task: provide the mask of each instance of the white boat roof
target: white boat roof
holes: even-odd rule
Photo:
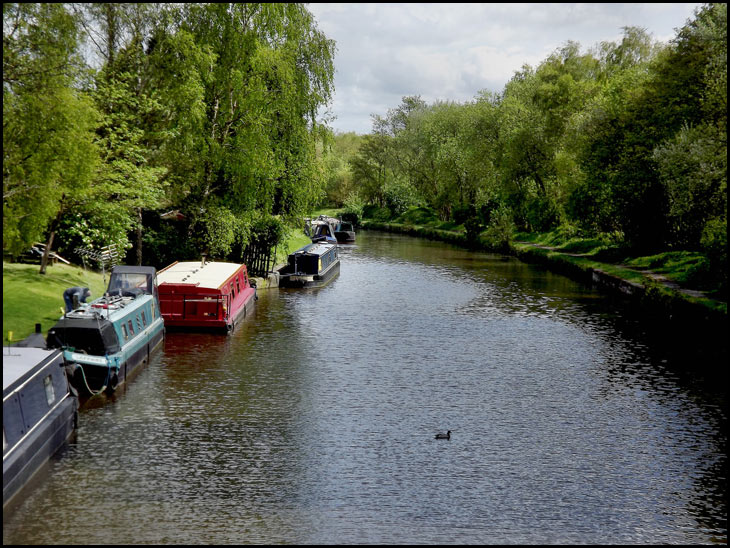
[[[32,347],[3,346],[3,392],[12,385],[19,379],[43,362],[60,351],[56,350],[48,350]]]
[[[157,273],[157,282],[159,286],[164,283],[177,284],[195,284],[199,287],[215,289],[219,288],[244,265],[240,264],[220,262],[207,262],[203,264],[199,261],[193,261],[189,262],[177,262],[170,265]]]

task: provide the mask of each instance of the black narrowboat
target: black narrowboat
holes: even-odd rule
[[[354,228],[352,223],[344,221],[340,221],[336,224],[334,233],[338,243],[354,243],[356,238]]]
[[[3,504],[4,508],[41,468],[70,438],[77,424],[78,399],[70,393],[62,351],[31,347],[11,346],[3,349]]]
[[[340,262],[337,245],[321,243],[311,243],[288,255],[288,263],[279,273],[279,287],[286,287],[301,288],[320,287],[326,285],[340,272]]]

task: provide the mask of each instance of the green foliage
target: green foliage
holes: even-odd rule
[[[399,222],[406,224],[417,225],[425,225],[432,224],[438,221],[437,217],[431,209],[424,207],[415,207],[410,209],[399,216]]]
[[[97,118],[97,113],[88,97],[73,86],[75,79],[81,76],[81,66],[77,54],[79,41],[77,22],[63,4],[3,4],[3,248],[13,254],[21,253],[35,241],[45,241],[46,230],[63,213],[66,199],[87,193],[98,164],[93,131]]]
[[[326,172],[326,180],[325,184],[326,194],[325,201],[328,205],[339,207],[345,204],[349,196],[357,192],[350,164],[356,153],[361,141],[362,137],[354,133],[336,133],[327,147],[324,156],[324,164]]]
[[[727,300],[728,280],[728,253],[727,230],[727,220],[717,218],[709,221],[705,226],[701,241],[702,248],[706,252],[709,262],[710,271],[707,276],[712,282],[718,286],[718,290]]]
[[[356,226],[360,225],[364,215],[364,210],[365,204],[358,194],[351,192],[345,200],[344,204],[344,209],[342,215],[342,220],[345,221],[351,222]]]
[[[490,223],[482,234],[481,239],[489,247],[496,250],[504,250],[508,249],[512,241],[515,228],[511,213],[506,207],[501,207],[493,212]]]
[[[257,222],[269,216],[291,223],[321,200],[329,168],[320,152],[330,132],[315,117],[332,96],[334,43],[318,30],[312,15],[303,4],[96,4],[4,4],[4,250],[19,253],[31,243],[58,232],[56,240],[66,252],[78,246],[97,247],[113,243],[129,249],[136,240],[138,261],[144,242],[152,251],[147,262],[167,261],[172,249],[189,256],[205,251],[223,258],[244,246]],[[153,222],[147,235],[141,221],[151,219],[147,211],[181,209],[187,218],[174,228]],[[88,46],[98,70],[89,70],[78,54],[84,28]],[[156,245],[155,235],[173,245]]]
[[[184,174],[172,167],[174,179],[186,180],[183,192],[190,204],[203,205],[216,197],[225,199],[229,207],[238,212],[257,211],[294,218],[318,202],[324,179],[324,170],[317,160],[315,144],[322,131],[314,117],[318,108],[330,99],[333,73],[333,43],[318,30],[310,13],[301,4],[189,4],[182,7],[180,32],[192,37],[192,41],[168,41],[164,57],[174,64],[182,57],[187,73],[204,106],[205,118],[190,126],[196,132],[187,136],[196,154],[196,164],[183,164]],[[189,64],[183,55],[192,55],[194,63]]]

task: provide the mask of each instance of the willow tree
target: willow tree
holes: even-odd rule
[[[214,255],[227,255],[235,244],[241,245],[256,217],[278,215],[285,219],[294,218],[315,204],[324,188],[324,171],[316,156],[316,141],[324,129],[316,120],[317,111],[330,100],[332,91],[334,43],[317,29],[313,16],[302,4],[209,3],[183,5],[169,29],[154,46],[165,75],[160,74],[160,83],[173,91],[172,96],[187,99],[174,108],[192,109],[190,115],[183,111],[172,116],[178,123],[164,154],[175,161],[169,165],[173,191],[191,220],[191,234],[205,250]]]
[[[3,4],[3,248],[15,255],[23,251],[31,244],[48,237],[46,250],[50,252],[54,233],[51,225],[62,217],[67,199],[87,192],[99,159],[95,149],[93,129],[98,118],[92,103],[75,85],[83,65],[78,55],[79,39],[78,20],[61,4],[19,4]],[[41,267],[41,273],[45,272],[45,259]]]

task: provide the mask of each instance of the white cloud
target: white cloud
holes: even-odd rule
[[[335,89],[331,112],[337,117],[331,125],[337,130],[367,133],[371,130],[371,114],[385,115],[389,109],[398,106],[404,95],[419,95],[429,103],[438,100],[469,101],[481,90],[500,91],[518,69],[527,64],[535,67],[551,53],[569,41],[578,42],[584,50],[606,41],[620,40],[624,26],[642,26],[658,40],[667,41],[675,36],[675,29],[683,26],[699,4],[526,4],[373,4],[310,4],[309,9],[314,14],[320,29],[337,43]]]

